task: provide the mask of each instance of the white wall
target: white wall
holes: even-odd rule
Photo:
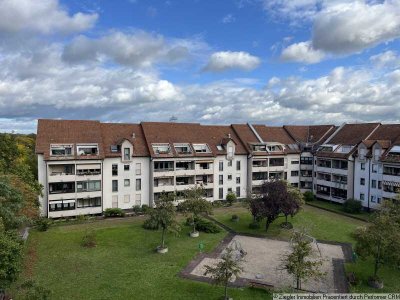
[[[47,170],[43,155],[39,154],[38,157],[38,180],[41,185],[43,185],[43,189],[42,192],[43,196],[39,196],[40,210],[41,215],[43,216],[47,216],[47,196],[48,190],[47,177],[46,170]]]

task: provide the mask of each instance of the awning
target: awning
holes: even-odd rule
[[[99,164],[80,164],[76,166],[77,168],[77,170],[92,169],[100,169],[101,167],[101,165]]]

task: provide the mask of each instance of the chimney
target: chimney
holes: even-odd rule
[[[231,138],[231,134],[229,132],[228,137],[230,140]]]
[[[135,139],[136,135],[135,137],[135,133],[132,133],[132,139]]]

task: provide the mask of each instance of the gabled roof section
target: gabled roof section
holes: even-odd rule
[[[328,140],[328,144],[345,145],[356,145],[362,141],[362,140],[369,139],[369,136],[373,134],[374,130],[376,130],[381,123],[365,123],[363,124],[346,124],[340,128],[338,132],[336,132],[332,139]]]
[[[235,154],[247,154],[246,150],[231,126],[221,126],[201,125],[198,123],[174,123],[152,122],[142,122],[141,124],[146,139],[149,152],[152,157],[182,157],[177,154],[174,148],[175,143],[205,144],[207,144],[210,149],[211,153],[193,153],[191,156],[199,157],[206,156],[226,155],[226,149],[219,150],[217,147],[224,139],[229,138],[236,144],[236,149]],[[168,143],[171,148],[171,154],[154,154],[152,144]]]
[[[255,143],[259,143],[259,141],[257,137],[251,129],[248,124],[232,124],[231,126],[236,134],[239,138],[248,152],[249,153],[253,152],[252,151],[250,145]]]
[[[149,156],[149,152],[147,146],[141,126],[138,124],[116,123],[100,123],[101,129],[104,145],[105,157],[120,157],[122,153],[118,152],[111,152],[111,145],[120,145],[125,140],[129,141],[133,146],[133,151],[132,156],[137,157],[142,157]]]
[[[301,126],[293,125],[285,125],[284,128],[295,141],[299,143],[308,144],[322,144],[335,130],[337,126],[331,125],[305,125]]]
[[[78,144],[98,144],[98,150],[99,152],[97,156],[84,157],[80,156],[79,159],[98,159],[104,157],[104,153],[103,144],[99,121],[75,120],[61,120],[39,119],[38,124],[36,144],[35,150],[37,154],[43,154],[45,160],[50,159],[50,144],[74,144],[75,147]],[[76,158],[76,150],[74,153]]]
[[[287,132],[283,127],[276,127],[261,125],[253,125],[254,128],[260,136],[265,143],[279,143],[287,145],[291,144],[295,144],[296,142]]]

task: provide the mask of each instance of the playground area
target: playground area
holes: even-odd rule
[[[226,240],[224,244],[213,255],[203,256],[199,258],[196,264],[192,264],[192,269],[189,271],[192,279],[205,280],[209,280],[204,275],[205,265],[214,266],[220,259],[220,257],[227,247],[234,249],[234,255],[238,258],[243,257],[242,265],[243,271],[239,276],[232,281],[232,284],[237,286],[252,285],[262,285],[266,287],[282,288],[291,287],[295,287],[295,283],[294,278],[287,273],[282,267],[282,259],[284,255],[290,252],[290,242],[265,238],[253,237],[238,235],[234,235],[231,239]],[[346,258],[348,250],[341,244],[318,242],[315,239],[312,244],[314,251],[315,258],[324,260],[320,270],[327,274],[318,280],[312,279],[302,284],[302,289],[314,292],[346,292],[345,276],[343,264]]]

